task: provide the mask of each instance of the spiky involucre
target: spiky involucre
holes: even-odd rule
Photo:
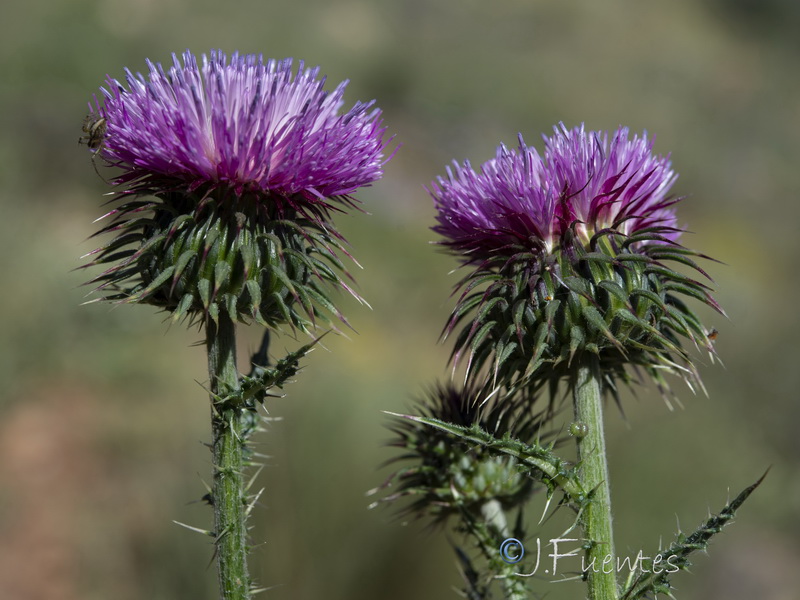
[[[325,91],[317,69],[292,68],[292,60],[266,61],[255,55],[227,57],[218,51],[202,57],[202,65],[188,51],[167,70],[148,61],[148,77],[126,71],[126,85],[111,78],[92,110],[94,122],[103,124],[89,131],[102,131],[102,139],[90,139],[90,146],[97,156],[123,172],[111,183],[118,188],[117,206],[105,216],[113,221],[99,233],[117,233],[112,241],[93,252],[91,265],[111,265],[95,280],[106,299],[153,304],[173,312],[176,317],[215,316],[223,309],[238,321],[254,320],[271,325],[286,323],[305,328],[325,311],[339,314],[328,298],[327,283],[349,289],[342,276],[342,239],[332,224],[331,214],[355,205],[351,193],[381,177],[386,143],[378,109],[361,103],[340,115],[345,81],[330,93]]]
[[[705,328],[680,297],[692,297],[720,311],[706,285],[675,270],[676,263],[706,274],[692,259],[700,255],[678,244],[680,234],[673,206],[679,199],[667,195],[676,178],[667,158],[652,155],[652,142],[620,128],[612,137],[602,132],[587,132],[581,127],[569,131],[562,124],[546,142],[543,158],[520,139],[518,150],[499,147],[496,157],[475,173],[468,162],[448,170],[448,178],[439,178],[430,188],[438,213],[436,231],[446,238],[442,243],[462,260],[469,273],[458,283],[459,297],[445,334],[460,326],[453,355],[455,363],[467,356],[467,376],[489,370],[489,387],[555,386],[587,352],[598,357],[606,377],[607,389],[615,393],[617,381],[629,381],[626,365],[643,367],[664,391],[668,388],[662,372],[674,372],[692,384],[701,385],[693,364],[680,342],[681,338],[714,351]]]
[[[533,480],[527,476],[516,458],[492,453],[474,445],[462,442],[454,436],[409,418],[393,424],[396,437],[391,444],[401,448],[406,452],[390,462],[400,462],[404,465],[386,485],[396,489],[380,502],[393,502],[404,497],[412,501],[402,509],[402,514],[432,517],[437,524],[445,521],[448,517],[464,513],[476,515],[487,501],[496,499],[507,509],[519,506],[533,490]],[[500,438],[511,436],[530,442],[538,438],[540,422],[528,409],[525,401],[500,403],[484,402],[478,389],[471,387],[457,387],[452,384],[442,384],[431,388],[426,396],[415,408],[414,414],[469,428],[476,427]]]

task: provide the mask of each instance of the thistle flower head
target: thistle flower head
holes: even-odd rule
[[[406,465],[396,472],[387,484],[396,486],[396,491],[383,498],[381,502],[392,502],[404,497],[414,500],[402,509],[404,514],[429,515],[436,522],[442,522],[452,515],[466,513],[479,516],[482,504],[496,498],[506,509],[516,507],[532,492],[533,480],[525,474],[515,458],[494,454],[485,449],[460,441],[454,436],[409,418],[393,426],[396,436],[392,444],[405,450],[404,454],[391,462],[402,462]],[[505,434],[529,442],[539,435],[539,421],[526,409],[523,401],[508,403],[484,403],[478,389],[473,387],[459,388],[449,384],[434,386],[416,408],[414,414],[465,427],[477,426],[501,439]]]
[[[148,60],[148,77],[126,70],[126,85],[109,77],[107,87],[102,89],[104,103],[96,106],[97,114],[106,120],[106,133],[99,155],[124,171],[116,183],[129,184],[133,190],[151,193],[175,189],[227,190],[238,196],[253,193],[281,213],[290,209],[312,213],[317,207],[330,207],[332,201],[350,201],[347,194],[382,177],[384,130],[379,119],[380,111],[371,103],[359,103],[342,115],[344,81],[332,92],[324,91],[325,78],[319,78],[319,68],[305,68],[301,60],[295,73],[291,59],[264,61],[260,55],[234,55],[229,59],[219,50],[203,56],[201,66],[189,51],[183,53],[183,63],[173,54],[173,64],[168,70]]]
[[[676,228],[676,217],[671,207],[676,200],[667,195],[676,178],[667,158],[652,155],[652,143],[645,136],[629,138],[628,128],[621,127],[611,138],[605,132],[586,132],[583,127],[568,130],[562,124],[551,138],[546,137],[544,158],[520,136],[518,148],[513,150],[501,144],[495,157],[482,165],[480,172],[475,172],[468,161],[447,168],[447,178],[439,177],[429,188],[439,215],[434,230],[446,239],[442,242],[468,262],[475,263],[495,255],[507,255],[515,250],[552,251],[567,232],[576,232],[583,243],[588,243],[592,235],[607,228],[629,235],[640,230],[657,226],[668,240],[676,241],[681,231]]]
[[[628,380],[626,365],[642,366],[666,390],[662,371],[676,372],[690,382],[699,382],[695,369],[679,342],[681,337],[712,350],[706,330],[678,296],[691,296],[719,310],[706,285],[674,270],[670,263],[681,263],[706,275],[690,257],[699,255],[677,244],[681,233],[673,207],[679,199],[668,194],[676,178],[667,158],[652,154],[652,142],[645,136],[632,136],[622,127],[612,134],[587,131],[582,127],[569,130],[561,124],[546,141],[543,156],[520,140],[516,151],[500,145],[496,155],[477,172],[466,162],[448,170],[447,178],[439,177],[429,189],[438,213],[435,231],[444,237],[443,244],[471,270],[458,285],[462,292],[445,333],[461,324],[453,359],[469,356],[468,375],[491,364],[491,386],[541,385],[567,376],[575,358],[586,352],[600,357],[611,390],[616,380]]]
[[[177,315],[216,314],[225,309],[237,320],[254,319],[272,324],[286,321],[302,327],[315,317],[318,307],[333,308],[321,284],[325,282],[348,288],[338,273],[342,240],[331,223],[331,211],[354,205],[353,192],[381,177],[386,143],[378,109],[370,102],[341,112],[346,81],[328,93],[317,68],[292,67],[292,60],[266,61],[260,56],[235,54],[230,58],[216,50],[198,60],[188,51],[167,69],[149,61],[147,76],[126,71],[125,83],[109,77],[84,129],[90,150],[122,173],[110,182],[119,190],[116,208],[107,215],[113,222],[100,232],[117,232],[111,243],[95,251],[93,264],[113,264],[95,280],[115,300],[145,302],[161,306]]]

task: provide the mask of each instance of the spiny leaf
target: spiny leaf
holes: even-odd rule
[[[726,505],[718,515],[713,515],[708,519],[689,536],[680,535],[668,548],[657,553],[656,556],[661,556],[663,562],[678,570],[686,570],[691,564],[688,559],[689,555],[699,550],[706,550],[712,537],[720,532],[733,518],[736,512],[753,492],[763,481],[769,469],[752,485],[743,490],[735,499]],[[630,582],[621,596],[621,600],[636,600],[649,594],[666,593],[671,587],[668,577],[673,573],[668,573],[666,568],[657,573],[654,568],[641,573]]]
[[[513,353],[517,347],[517,342],[513,341],[509,341],[501,350],[496,351],[496,370],[500,370],[499,369]]]
[[[335,306],[329,299],[323,289],[313,286],[305,286],[304,289],[308,296],[318,305],[333,314],[342,318],[341,314]]]
[[[227,397],[219,399],[221,402],[241,407],[252,408],[251,398],[263,403],[272,388],[281,388],[298,373],[300,360],[313,350],[316,345],[326,333],[311,342],[292,352],[278,361],[274,368],[255,364],[251,374],[247,376],[240,376],[240,389]]]
[[[171,223],[169,232],[168,237],[172,237],[181,227],[185,223],[188,221],[194,221],[194,216],[187,214],[183,214],[176,217]]]
[[[587,495],[580,484],[574,470],[565,467],[564,461],[547,449],[536,444],[529,445],[517,440],[506,437],[499,439],[477,426],[465,427],[445,422],[435,418],[410,415],[404,415],[386,411],[389,415],[425,424],[450,434],[467,443],[481,446],[491,452],[511,456],[538,472],[538,479],[557,484],[567,495],[574,502],[580,505],[586,502]]]
[[[635,244],[648,241],[656,241],[663,242],[670,245],[674,244],[673,242],[660,233],[658,229],[654,228],[646,228],[638,231],[637,233],[630,236],[623,242],[623,247],[627,248]]]
[[[231,293],[222,295],[222,302],[230,317],[235,321],[238,317],[237,299],[235,295]]]
[[[614,258],[604,253],[600,252],[589,252],[581,256],[581,260],[592,262],[596,262],[602,264],[612,264],[616,261]]]
[[[136,255],[138,251],[135,248],[122,251],[111,254],[104,252],[96,259],[87,266],[92,266],[96,264],[101,264],[120,261],[124,264],[128,258]]]
[[[161,243],[165,240],[165,234],[159,234],[151,237],[141,246],[137,250],[136,255],[139,256],[143,255],[155,246]]]
[[[705,285],[689,277],[662,265],[654,262],[649,265],[646,269],[647,274],[648,273],[656,274],[666,281],[676,281],[681,283],[695,285],[706,289],[710,289]]]

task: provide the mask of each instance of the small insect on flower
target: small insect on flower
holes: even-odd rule
[[[106,118],[90,114],[85,117],[82,127],[82,131],[86,134],[79,138],[79,144],[85,143],[90,149],[96,152],[101,148],[105,138],[106,128]]]

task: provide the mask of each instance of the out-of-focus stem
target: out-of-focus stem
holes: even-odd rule
[[[515,563],[506,562],[500,554],[500,547],[504,540],[510,537],[505,514],[501,503],[494,498],[484,503],[481,507],[481,513],[485,526],[485,530],[488,536],[484,535],[487,539],[481,540],[483,547],[490,550],[490,562],[494,567],[497,577],[501,579],[505,600],[526,600],[528,595],[524,580],[514,574],[518,568]],[[481,527],[478,533],[485,531]]]

